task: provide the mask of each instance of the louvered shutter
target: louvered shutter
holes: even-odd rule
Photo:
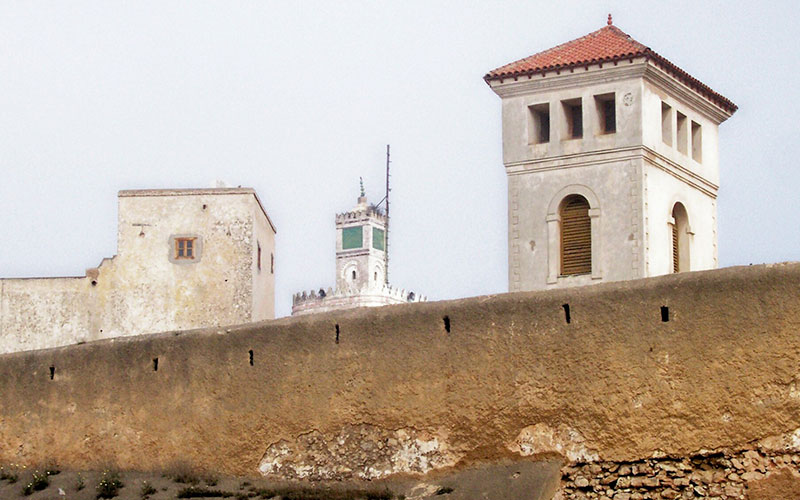
[[[672,224],[672,255],[673,273],[678,273],[680,269],[679,268],[680,257],[679,254],[679,237],[677,221]]]
[[[568,198],[562,203],[561,214],[561,275],[565,276],[591,273],[591,220],[588,214],[589,204],[585,198],[576,195]]]

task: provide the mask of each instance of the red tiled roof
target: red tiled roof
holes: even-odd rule
[[[646,57],[687,85],[730,113],[735,112],[738,108],[734,103],[717,93],[646,46],[633,39],[609,21],[608,25],[587,35],[490,71],[484,78],[487,81],[523,76],[606,62],[611,62],[638,57]]]

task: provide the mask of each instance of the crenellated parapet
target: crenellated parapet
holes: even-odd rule
[[[330,288],[299,292],[293,295],[293,304],[292,311],[293,315],[315,312],[321,312],[334,309],[342,309],[354,307],[369,307],[405,303],[424,302],[428,300],[426,296],[404,288],[398,288],[387,285],[365,287],[361,289],[342,290]]]
[[[397,288],[390,285],[384,285],[380,287],[365,288],[361,290],[335,290],[331,287],[314,290],[299,292],[293,295],[293,305],[301,304],[307,302],[319,302],[327,299],[347,297],[353,297],[366,294],[376,296],[384,296],[388,298],[396,299],[399,302],[423,302],[427,301],[427,297],[410,290],[403,288]]]
[[[354,222],[370,218],[375,219],[385,224],[386,220],[385,214],[373,207],[368,207],[363,210],[358,210],[341,213],[336,215],[336,224],[345,224],[349,222]]]

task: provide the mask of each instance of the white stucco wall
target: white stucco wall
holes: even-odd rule
[[[639,193],[641,165],[638,159],[625,159],[599,165],[586,165],[556,170],[526,172],[509,176],[509,225],[510,271],[509,282],[512,291],[570,286],[643,277],[643,256],[641,199]],[[558,216],[558,205],[569,194],[582,194],[589,202],[592,210],[596,210],[597,228],[592,234],[593,274],[565,277],[559,276],[559,250],[557,234],[552,233],[559,222],[553,221],[548,228],[548,217]]]
[[[668,171],[647,163],[644,177],[647,225],[647,269],[646,276],[656,276],[672,273],[672,229],[669,222],[674,206],[677,202],[682,203],[687,211],[691,232],[688,236],[690,252],[690,271],[712,269],[717,267],[716,199],[686,184]]]

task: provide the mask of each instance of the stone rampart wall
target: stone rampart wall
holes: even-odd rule
[[[780,465],[781,474],[796,474],[800,425],[800,264],[732,268],[565,290],[511,294],[326,313],[228,328],[128,337],[42,351],[0,355],[0,461],[35,463],[51,459],[73,468],[114,461],[124,468],[151,469],[179,461],[223,472],[245,474],[257,472],[279,479],[377,479],[400,473],[419,474],[459,470],[479,464],[563,458],[562,497],[604,498],[617,493],[634,498],[662,498],[642,491],[676,491],[679,497],[696,486],[710,492],[720,477],[728,478],[721,488],[739,491],[747,473],[767,474]],[[743,462],[747,450],[762,450]]]

